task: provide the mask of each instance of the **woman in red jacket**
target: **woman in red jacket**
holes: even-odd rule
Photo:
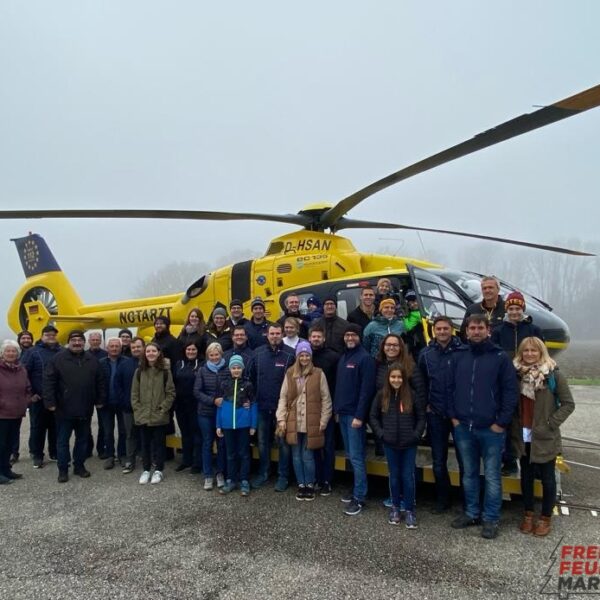
[[[31,390],[26,370],[19,361],[21,351],[18,343],[12,340],[5,340],[0,346],[0,484],[7,484],[23,476],[12,471],[10,463],[11,443],[22,418],[25,414],[31,397]]]

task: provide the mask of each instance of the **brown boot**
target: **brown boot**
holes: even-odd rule
[[[533,511],[525,511],[523,517],[522,521],[519,527],[520,531],[525,534],[529,534],[533,532],[534,528],[533,517],[534,514]]]
[[[551,529],[551,517],[541,516],[537,523],[533,532],[535,536],[540,537],[546,536],[550,533]]]

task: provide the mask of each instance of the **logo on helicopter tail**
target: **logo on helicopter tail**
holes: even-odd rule
[[[283,250],[284,254],[291,254],[300,252],[319,251],[329,251],[331,246],[331,240],[327,240],[308,238],[301,239],[296,242],[290,241],[286,242]]]

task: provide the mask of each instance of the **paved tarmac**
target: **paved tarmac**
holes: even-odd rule
[[[87,461],[93,477],[85,480],[75,477],[59,486],[55,463],[34,471],[26,453],[14,469],[24,474],[24,479],[0,488],[0,599],[193,599],[274,598],[281,599],[361,599],[400,598],[407,599],[544,598],[540,591],[545,582],[544,595],[556,590],[558,568],[549,558],[562,537],[562,544],[599,544],[600,520],[587,510],[571,510],[571,515],[554,518],[554,532],[546,540],[523,535],[516,530],[522,510],[518,499],[504,504],[500,536],[494,542],[480,538],[478,527],[456,532],[448,526],[453,515],[431,516],[432,488],[427,485],[418,488],[418,530],[387,525],[387,512],[380,504],[386,492],[386,481],[371,480],[372,496],[366,511],[355,518],[343,515],[340,494],[348,490],[349,478],[343,475],[332,496],[309,503],[295,501],[293,489],[278,495],[271,486],[244,499],[235,493],[225,497],[202,490],[200,476],[172,471],[178,462],[168,463],[165,481],[159,485],[138,485],[139,472],[124,476],[119,469],[104,471],[98,458]],[[563,429],[564,434],[600,442],[600,388],[576,388],[577,410]],[[563,480],[563,491],[571,503],[600,505],[600,472],[575,466]],[[565,446],[566,459],[600,466],[600,451]],[[22,448],[26,449],[27,429],[24,422]]]

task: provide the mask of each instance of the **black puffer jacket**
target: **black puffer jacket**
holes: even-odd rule
[[[377,393],[371,407],[369,423],[376,437],[389,446],[396,449],[407,448],[418,444],[424,431],[426,422],[424,401],[417,398],[411,389],[413,404],[411,412],[400,412],[399,407],[399,396],[396,394],[390,398],[388,411],[384,413],[381,409],[383,390]]]
[[[423,375],[416,366],[413,370],[412,374],[408,379],[413,395],[417,397],[421,402],[426,403],[426,384]],[[382,390],[385,384],[390,364],[389,362],[381,363],[377,362],[376,379],[376,391]]]
[[[217,372],[210,370],[205,363],[197,372],[193,389],[193,393],[194,397],[198,403],[198,413],[202,416],[211,417],[216,415],[216,406],[214,402],[219,383],[220,373],[228,371],[225,365]]]

